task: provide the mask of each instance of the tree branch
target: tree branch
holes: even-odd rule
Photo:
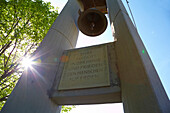
[[[24,56],[26,56],[28,52],[32,49],[35,44],[33,43],[27,51],[26,50]]]
[[[2,91],[8,87],[10,86],[10,84],[8,85],[4,86],[6,87],[1,88],[1,92]]]
[[[11,85],[12,84],[9,84],[4,87],[0,89],[0,92],[9,87],[12,88]],[[15,83],[17,81],[15,80],[11,82]]]
[[[16,50],[13,58],[12,63],[10,67],[10,69],[12,65],[16,56],[16,54],[18,51],[19,46],[21,42],[21,40],[20,40],[17,47],[16,46]]]
[[[0,50],[1,51],[5,48],[7,44],[6,44],[3,46],[2,47]]]
[[[10,57],[15,48],[16,48],[17,42],[18,41],[16,37],[16,39],[15,44],[9,55],[7,60],[4,66],[6,67],[8,63]]]
[[[29,18],[21,29],[25,28],[27,24],[28,24],[32,17],[34,17],[34,12],[33,12],[30,18]]]
[[[11,40],[7,45],[7,43],[1,48],[0,57],[6,50],[7,49],[9,48],[11,43],[13,42]]]
[[[4,37],[7,38],[9,36],[13,29],[15,29],[15,28],[18,24],[21,19],[21,16],[16,23],[10,30],[9,33]]]
[[[4,72],[5,70],[5,52],[4,55],[4,60],[3,58],[4,66]]]
[[[19,64],[18,64],[9,72],[5,72],[0,78],[0,83],[1,81],[2,80],[7,77],[14,73],[15,72],[19,70],[18,68],[17,70],[17,68]]]
[[[7,96],[0,98],[0,102],[5,101],[6,101],[9,96],[8,94]]]
[[[10,79],[16,75],[13,75],[7,78],[3,81],[0,83],[0,86],[4,84],[6,83],[4,82],[6,82]]]

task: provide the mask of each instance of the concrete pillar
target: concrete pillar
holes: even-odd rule
[[[106,0],[109,14],[110,22],[112,26],[115,30],[115,36],[117,40],[117,42],[115,42],[115,48],[117,60],[117,64],[121,85],[122,100],[124,107],[124,109],[125,113],[170,113],[170,109],[169,100],[163,87],[157,73],[145,48],[138,33],[133,24],[126,10],[121,1],[122,0]]]
[[[59,66],[60,59],[64,50],[74,48],[76,44],[78,35],[77,21],[78,15],[79,6],[76,0],[69,0],[60,15],[59,15],[47,34],[42,42],[38,48],[34,53],[32,57],[33,58],[38,61],[42,62],[37,65],[33,65],[31,69],[25,70],[22,76],[13,91],[3,108],[1,112],[2,113],[59,113],[60,111],[60,107],[53,103],[50,99],[48,94],[53,84],[53,82]]]

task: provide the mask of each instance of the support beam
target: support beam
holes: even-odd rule
[[[115,44],[115,48],[117,59],[117,63],[118,69],[121,85],[122,96],[122,100],[124,107],[125,113],[170,113],[170,107],[169,100],[163,87],[157,73],[145,48],[138,33],[129,17],[127,12],[122,3],[121,0],[106,0],[111,25],[114,25],[111,27],[114,27],[115,31],[115,36],[117,40]],[[146,51],[143,54],[142,51]]]
[[[64,50],[74,48],[76,44],[78,35],[78,30],[76,22],[77,22],[79,6],[76,0],[69,0],[65,7],[61,13],[52,26],[42,42],[36,51],[34,52],[33,57],[36,61],[37,60],[42,62],[38,64],[40,65],[35,65],[27,70],[25,70],[23,74],[12,93],[3,108],[1,112],[2,113],[60,113],[60,107],[53,103],[49,97],[48,90],[50,90],[52,86],[55,76],[59,67],[58,67],[60,60],[60,58]]]

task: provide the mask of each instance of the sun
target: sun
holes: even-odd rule
[[[33,62],[31,58],[27,57],[24,57],[21,63],[23,67],[27,68],[32,66]]]

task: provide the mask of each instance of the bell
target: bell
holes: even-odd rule
[[[88,36],[97,36],[103,33],[107,27],[107,20],[104,14],[99,11],[100,10],[94,9],[89,9],[85,10],[86,11],[80,13],[80,15],[78,19],[78,26],[81,32]]]

